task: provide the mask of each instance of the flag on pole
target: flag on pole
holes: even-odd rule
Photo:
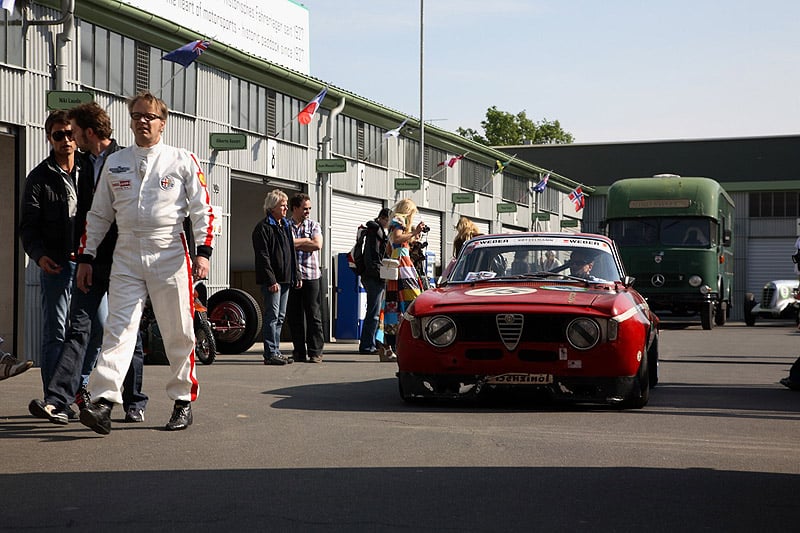
[[[327,85],[301,110],[297,117],[299,122],[304,125],[308,125],[311,121],[315,113],[321,104],[325,97],[328,89]]]
[[[461,160],[466,154],[462,154],[464,155],[460,155],[452,157],[449,160],[438,163],[437,166],[443,166],[445,165],[451,168],[453,168],[453,167],[457,161]]]
[[[535,193],[543,193],[547,185],[550,175],[548,172],[537,184],[533,186],[531,190]]]
[[[398,138],[402,129],[408,121],[407,117],[399,126],[394,129],[388,131],[383,134],[383,139],[394,138]]]
[[[0,5],[1,8],[6,10],[11,14],[13,13],[15,5],[15,0],[2,0],[2,2]]]
[[[575,207],[576,212],[580,210],[585,207],[585,197],[583,193],[580,185],[570,192],[569,197],[570,201],[572,201]]]
[[[511,157],[508,161],[502,163],[498,160],[496,160],[495,164],[495,168],[492,172],[491,175],[493,176],[504,171],[505,167],[509,165],[516,157],[516,153],[515,155]]]
[[[200,56],[211,45],[211,41],[201,40],[195,40],[175,50],[168,53],[161,58],[163,60],[174,62],[181,65],[186,68]]]

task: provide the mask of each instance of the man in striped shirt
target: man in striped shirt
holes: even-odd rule
[[[322,363],[324,340],[321,306],[321,285],[320,250],[324,244],[320,225],[310,218],[312,205],[310,198],[305,194],[299,193],[290,199],[290,208],[291,212],[290,223],[293,233],[295,250],[302,280],[301,288],[291,288],[289,296],[287,310],[287,320],[291,333],[293,344],[293,357],[295,361],[302,362]]]

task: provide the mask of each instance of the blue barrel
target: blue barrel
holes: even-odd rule
[[[366,311],[366,293],[360,282],[359,278],[348,268],[347,253],[341,253],[337,255],[336,267],[336,289],[335,338],[340,339],[359,339]]]

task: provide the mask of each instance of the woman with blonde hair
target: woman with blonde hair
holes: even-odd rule
[[[418,210],[415,204],[411,199],[402,199],[393,208],[393,215],[388,228],[391,257],[399,262],[399,272],[398,279],[388,279],[386,285],[386,293],[384,305],[384,337],[383,350],[379,352],[380,360],[386,362],[397,360],[394,351],[396,347],[396,336],[401,316],[412,302],[421,292],[418,274],[410,257],[409,250],[411,242],[421,234],[426,226],[422,221],[413,227],[413,219]]]
[[[456,235],[453,242],[453,257],[445,269],[442,275],[442,279],[446,279],[452,270],[455,264],[458,255],[465,242],[482,234],[475,223],[467,217],[461,216],[455,228],[456,230]]]

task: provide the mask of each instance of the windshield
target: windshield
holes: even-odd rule
[[[656,246],[660,245],[674,247],[707,248],[717,245],[717,223],[711,219],[700,217],[654,217],[650,218],[622,219],[609,221],[609,235],[620,246]]]
[[[501,236],[480,238],[470,241],[465,246],[448,280],[450,282],[469,282],[481,279],[529,279],[533,278],[550,279],[566,279],[575,278],[595,282],[619,281],[622,277],[606,242],[592,239],[542,236],[538,237],[528,236]]]

